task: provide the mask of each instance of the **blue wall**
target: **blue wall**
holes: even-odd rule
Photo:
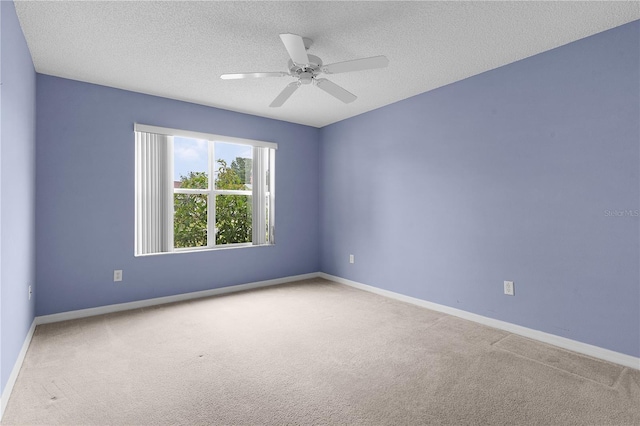
[[[640,209],[639,25],[638,21],[318,130],[313,128],[48,76],[36,76],[11,2],[2,2],[2,105],[0,165],[1,317],[2,387],[7,379],[34,315],[34,305],[27,302],[26,287],[33,282],[33,253],[36,249],[37,315],[43,315],[320,271],[640,357],[639,217],[613,216],[608,212]],[[134,201],[133,122],[277,142],[277,246],[143,257],[133,257]],[[502,295],[502,281],[509,278],[516,282],[516,297]],[[124,269],[124,282],[112,282],[113,269]],[[38,134],[35,170],[33,165],[34,127]],[[348,264],[349,253],[356,255],[356,264]],[[39,110],[36,121],[34,96]],[[33,214],[36,220],[34,247]]]
[[[209,289],[319,271],[318,222],[318,153],[319,131],[314,128],[49,76],[37,75],[37,211],[36,215],[38,296],[36,312],[41,315]],[[133,126],[135,122],[146,124],[276,142],[276,245],[272,246],[141,257],[134,257],[134,139]],[[113,269],[123,269],[123,283],[113,283]]]
[[[0,74],[2,82],[0,96],[1,109],[0,118],[0,244],[1,249],[0,264],[0,359],[0,391],[3,391],[34,317],[34,298],[28,301],[28,285],[35,286],[35,143],[36,75],[29,51],[17,18],[13,2],[1,1]]]
[[[321,270],[329,274],[640,357],[640,333],[639,218],[635,215],[640,206],[639,53],[640,25],[637,21],[321,129],[320,148]],[[503,280],[515,280],[516,297],[503,296]],[[633,210],[630,216],[609,216],[606,210]],[[348,264],[348,254],[355,254],[356,264]]]

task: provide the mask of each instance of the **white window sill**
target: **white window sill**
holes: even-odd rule
[[[195,253],[226,250],[241,249],[257,248],[272,247],[276,244],[265,244],[261,245],[245,244],[230,244],[228,245],[224,245],[212,247],[192,248],[176,249],[170,252],[163,252],[143,254],[134,254],[134,257],[145,257],[149,256],[170,255],[191,253]]]

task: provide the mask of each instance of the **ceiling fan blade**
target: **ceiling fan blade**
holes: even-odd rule
[[[288,33],[279,35],[289,55],[294,63],[300,65],[304,65],[309,63],[303,38],[298,35]]]
[[[338,99],[345,103],[350,103],[356,100],[357,96],[354,95],[338,85],[324,78],[319,78],[321,79],[316,79],[316,84],[319,88]]]
[[[261,78],[266,77],[281,77],[290,75],[284,72],[255,72],[253,73],[243,73],[227,74],[223,74],[219,77],[224,80],[233,79]]]
[[[288,84],[269,106],[272,107],[279,107],[283,105],[294,92],[298,89],[299,83],[296,81]]]
[[[353,60],[331,64],[323,66],[322,71],[327,74],[334,74],[347,72],[358,71],[387,67],[390,61],[384,56],[376,56],[367,58]]]

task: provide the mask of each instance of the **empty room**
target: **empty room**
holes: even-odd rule
[[[640,425],[640,1],[372,1],[52,1],[2,0],[0,4],[0,419],[6,425],[278,425],[286,424],[369,425]]]

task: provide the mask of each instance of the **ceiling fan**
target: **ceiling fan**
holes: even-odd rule
[[[334,74],[367,70],[386,67],[390,61],[384,56],[377,56],[324,65],[319,57],[306,53],[313,41],[294,34],[287,33],[279,35],[291,59],[288,62],[289,72],[259,72],[228,74],[221,74],[220,79],[239,79],[273,77],[283,77],[288,76],[296,78],[296,81],[289,83],[269,106],[274,107],[281,107],[293,93],[302,85],[314,84],[319,88],[345,103],[353,102],[357,97],[340,86],[324,78],[319,78],[319,74]]]

